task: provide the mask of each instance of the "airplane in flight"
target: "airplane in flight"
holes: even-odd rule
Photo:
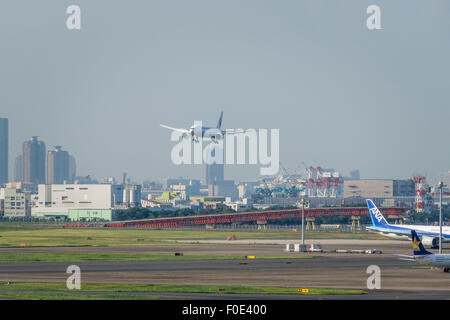
[[[237,129],[222,129],[223,110],[219,118],[217,125],[214,127],[199,125],[195,124],[188,129],[178,128],[171,127],[166,125],[160,124],[161,127],[180,132],[182,133],[182,137],[185,138],[189,137],[195,142],[200,142],[199,138],[209,138],[212,142],[217,143],[217,141],[222,139],[224,135],[231,134],[245,133],[245,130]]]
[[[399,254],[395,254],[398,259],[402,260],[411,261],[415,261],[426,265],[435,267],[442,268],[444,272],[450,272],[450,254],[434,254],[426,250],[416,232],[412,229],[411,234],[413,249],[413,256],[403,255]]]
[[[405,240],[410,239],[411,231],[415,230],[419,236],[421,236],[424,244],[433,248],[439,248],[439,226],[415,225],[393,225],[389,224],[380,211],[370,199],[366,199],[367,204],[372,223],[372,226],[366,227],[369,231],[378,233],[382,235],[396,239],[401,239]],[[450,226],[442,226],[442,242],[450,242]]]

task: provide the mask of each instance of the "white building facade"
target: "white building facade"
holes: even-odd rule
[[[21,189],[8,187],[4,189],[4,217],[15,218],[19,218],[30,217],[31,215],[30,197],[30,193]]]
[[[116,203],[121,203],[123,198],[123,186],[119,185],[103,184],[60,184],[44,185],[42,184],[38,186],[38,199],[36,203],[36,207],[32,207],[32,216],[37,217],[46,217],[67,216],[70,209],[113,209]]]

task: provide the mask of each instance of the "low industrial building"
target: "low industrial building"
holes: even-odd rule
[[[369,198],[386,198],[410,196],[414,196],[415,188],[414,180],[410,179],[406,180],[373,179],[361,179],[359,180],[344,180],[344,198],[356,197]]]
[[[224,203],[226,199],[225,197],[207,196],[203,196],[205,197],[191,197],[190,205],[192,206],[196,206],[200,209],[211,209],[215,210],[222,209],[225,207]]]
[[[71,217],[74,219],[80,215],[87,219],[94,216],[98,216],[103,218],[112,219],[112,214],[108,213],[117,205],[123,203],[124,189],[122,185],[100,184],[63,184],[43,185],[38,185],[38,195],[37,206],[32,208],[32,217],[43,218],[70,219],[70,210],[74,210]],[[84,211],[76,211],[78,210],[86,210]]]
[[[212,184],[208,185],[208,195],[211,196],[216,196],[231,197],[233,201],[237,199],[238,199],[239,195],[238,189],[236,185],[235,184],[234,180],[225,180],[221,181],[216,181]]]
[[[175,184],[170,186],[171,191],[178,193],[179,193],[184,200],[188,200],[190,197],[195,196],[199,196],[200,194],[200,186],[199,182],[195,180],[196,181],[192,181],[188,184]]]
[[[126,185],[123,187],[123,191],[122,204],[127,207],[139,207],[141,203],[141,186],[139,185]],[[120,191],[120,187],[119,189],[116,191]]]
[[[415,181],[412,179],[399,180],[389,179],[359,179],[355,180],[344,180],[344,194],[343,205],[359,205],[366,206],[365,199],[372,199],[376,205],[388,207],[396,206],[403,207],[414,207],[415,200]]]
[[[226,206],[234,211],[238,212],[240,211],[244,211],[252,208],[253,203],[248,198],[244,198],[238,201],[232,201],[230,197],[227,197],[225,203],[224,202],[225,206]]]

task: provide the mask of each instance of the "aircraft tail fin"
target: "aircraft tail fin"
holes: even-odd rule
[[[223,110],[220,115],[220,116],[219,120],[217,124],[217,128],[221,129],[222,124],[223,112]]]
[[[368,199],[366,199],[366,201],[369,211],[373,226],[378,227],[389,225],[387,221],[384,217],[380,211],[375,205],[372,200]]]
[[[411,232],[413,251],[414,256],[420,256],[432,254],[432,253],[426,250],[423,245],[420,239],[417,234],[413,229]]]

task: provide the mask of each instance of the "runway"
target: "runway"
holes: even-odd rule
[[[25,282],[65,282],[68,276],[66,270],[69,265],[76,264],[81,268],[82,283],[163,284],[278,286],[282,287],[359,289],[365,290],[369,294],[354,296],[277,296],[247,295],[157,294],[163,298],[174,299],[324,299],[450,299],[450,274],[438,269],[433,270],[413,262],[397,260],[392,253],[411,254],[410,243],[399,241],[370,243],[354,240],[350,243],[346,240],[343,244],[338,242],[323,244],[324,249],[340,248],[357,249],[377,248],[382,250],[383,254],[368,254],[306,253],[307,258],[285,258],[286,255],[294,257],[305,253],[287,253],[282,244],[233,244],[185,245],[134,247],[22,248],[1,249],[2,252],[21,250],[25,253],[34,251],[55,252],[108,252],[116,251],[159,252],[183,252],[187,254],[242,254],[243,260],[126,261],[122,262],[64,262],[0,264],[0,281]],[[378,265],[381,270],[381,290],[367,290],[367,267],[371,265]],[[265,259],[257,258],[261,255],[283,255],[283,258]],[[256,255],[256,260],[245,260],[243,255]]]

